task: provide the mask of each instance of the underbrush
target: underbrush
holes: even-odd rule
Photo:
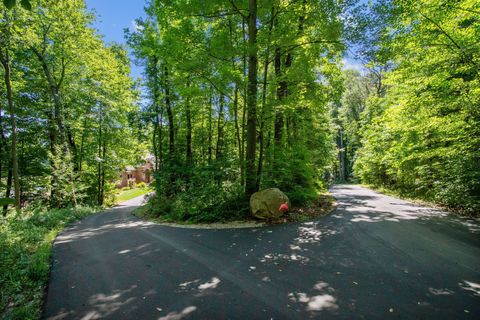
[[[221,187],[213,186],[209,190],[201,189],[191,189],[187,191],[178,193],[174,197],[170,197],[163,194],[151,196],[145,206],[138,208],[135,212],[136,215],[141,217],[158,219],[165,222],[177,222],[198,223],[221,222],[244,220],[248,217],[248,201],[245,200],[241,187],[234,185]]]
[[[18,216],[12,214],[0,220],[0,305],[0,319],[40,319],[44,292],[49,279],[51,250],[53,241],[60,230],[70,223],[96,212],[95,208],[79,207],[70,209],[56,209],[45,212],[38,210],[24,213]]]

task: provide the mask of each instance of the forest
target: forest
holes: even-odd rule
[[[145,17],[135,20],[135,28],[124,30],[127,45],[106,42],[93,25],[97,18],[82,0],[3,0],[0,6],[0,56],[2,80],[0,88],[0,187],[2,260],[7,262],[2,270],[22,257],[39,261],[33,269],[26,263],[23,270],[0,283],[13,291],[2,291],[1,311],[5,312],[12,296],[22,288],[7,282],[26,273],[32,280],[31,289],[48,276],[49,244],[54,233],[71,221],[113,204],[120,170],[140,162],[147,153],[155,157],[154,183],[155,194],[144,207],[144,215],[176,221],[208,222],[249,219],[248,198],[256,191],[275,186],[287,194],[294,206],[307,206],[334,183],[357,182],[410,198],[426,200],[466,215],[477,215],[480,209],[480,4],[475,0],[378,0],[370,2],[345,0],[218,0],[198,1],[176,0],[150,0],[145,2]],[[130,74],[131,62],[143,68],[145,77],[135,80]],[[17,252],[18,243],[29,244]]]
[[[135,63],[144,67],[144,82],[130,78],[130,58],[126,48],[114,43],[106,44],[91,25],[95,18],[82,1],[20,1],[4,1],[1,23],[1,61],[4,73],[2,88],[0,178],[6,213],[10,202],[18,209],[42,206],[56,208],[109,203],[119,172],[125,165],[137,162],[147,151],[155,156],[156,198],[152,200],[151,214],[168,215],[183,220],[212,220],[248,215],[245,199],[260,188],[277,187],[287,193],[295,205],[307,203],[334,182],[351,180],[396,191],[407,196],[425,199],[468,212],[478,210],[480,188],[479,149],[478,4],[474,1],[378,1],[371,5],[342,1],[213,1],[193,3],[186,1],[150,1],[145,4],[146,18],[137,19],[135,30],[124,30]],[[343,65],[346,53],[362,63],[362,70],[349,69]]]

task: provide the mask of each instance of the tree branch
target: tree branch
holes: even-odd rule
[[[246,19],[249,17],[247,16],[241,12],[241,11],[236,5],[233,0],[229,0],[229,1],[237,13],[241,15],[241,16]]]

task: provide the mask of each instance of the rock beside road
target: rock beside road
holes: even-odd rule
[[[275,219],[281,217],[285,211],[285,206],[282,207],[283,203],[287,205],[287,210],[290,205],[289,199],[282,191],[277,188],[271,188],[262,190],[253,194],[250,199],[250,207],[252,215],[257,218],[262,219]]]

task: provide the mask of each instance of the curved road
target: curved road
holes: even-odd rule
[[[139,220],[130,214],[141,199],[134,199],[106,212],[89,217],[63,231],[56,239],[53,252],[53,266],[43,318],[54,319],[280,319],[336,318],[343,319],[480,319],[480,224],[476,221],[457,218],[432,209],[422,207],[354,185],[339,185],[330,190],[340,203],[338,209],[330,215],[308,223],[299,223],[251,229],[203,230],[172,228]]]

